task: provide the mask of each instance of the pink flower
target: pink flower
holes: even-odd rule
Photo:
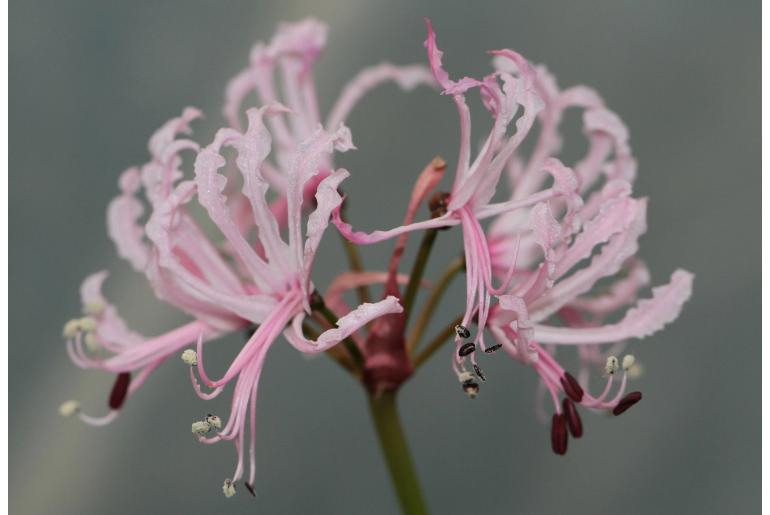
[[[347,86],[322,122],[312,71],[326,43],[326,26],[310,19],[281,26],[269,44],[256,44],[249,65],[228,84],[223,112],[228,122],[204,148],[185,136],[201,113],[190,107],[157,130],[149,142],[150,162],[122,173],[119,196],[108,205],[108,230],[120,256],[148,280],[158,298],[190,315],[191,321],[160,336],[146,337],[132,331],[100,291],[108,273],[91,274],[80,287],[84,315],[65,324],[68,355],[78,366],[117,374],[104,417],[84,414],[75,400],[63,404],[60,411],[97,426],[114,420],[126,401],[169,356],[180,353],[198,397],[208,401],[234,385],[230,412],[225,420],[210,414],[190,427],[201,443],[234,442],[238,458],[233,476],[224,481],[223,494],[233,496],[238,480],[254,495],[256,404],[259,380],[268,350],[282,335],[301,353],[321,353],[343,341],[355,363],[355,371],[373,401],[394,393],[426,355],[437,349],[451,325],[417,358],[411,354],[436,304],[429,304],[411,342],[406,344],[405,331],[428,252],[416,261],[413,278],[397,274],[409,232],[458,226],[462,228],[467,283],[464,312],[456,333],[452,365],[465,391],[473,398],[485,377],[477,362],[477,347],[489,354],[502,347],[509,356],[534,368],[554,403],[550,439],[557,454],[566,452],[569,433],[576,438],[584,433],[576,405],[622,413],[641,399],[640,392],[625,393],[634,357],[616,358],[628,339],[648,337],[676,318],[691,293],[693,275],[677,269],[668,284],[651,289],[653,297],[637,302],[641,290],[649,284],[649,273],[636,255],[639,237],[646,231],[646,200],[631,196],[636,164],[629,149],[627,129],[592,90],[579,86],[561,91],[549,73],[511,50],[493,51],[495,69],[483,79],[449,79],[429,20],[426,45],[430,67],[381,65],[363,71]],[[438,84],[458,109],[460,142],[452,190],[433,196],[430,220],[414,222],[417,211],[441,181],[447,163],[436,158],[418,177],[401,226],[387,231],[357,232],[340,218],[343,199],[338,190],[348,171],[334,167],[333,154],[354,149],[345,118],[365,93],[388,80],[407,90],[419,84]],[[325,304],[311,278],[316,254],[330,219],[347,239],[362,245],[398,237],[386,272],[355,269],[338,275],[328,288]],[[257,326],[221,378],[211,378],[204,366],[203,346],[221,335]],[[561,120],[566,109],[584,109],[584,128],[589,142],[587,154],[571,167],[559,160]],[[474,158],[471,146],[471,118],[465,95],[477,88],[493,126]],[[342,296],[347,289],[384,283],[382,301],[349,306]],[[576,346],[583,366],[575,379],[554,357],[557,345]],[[313,340],[305,336],[306,317],[324,312],[328,323]],[[603,365],[608,378],[600,394],[589,394],[590,368]],[[195,199],[224,241],[212,240],[193,215]],[[513,192],[508,200],[493,202],[504,171]],[[524,156],[519,148],[536,123],[540,126],[532,152]],[[194,153],[194,178],[184,177],[181,153]],[[592,294],[598,282],[617,277],[604,293]],[[260,107],[243,109],[244,99],[254,91]],[[444,276],[450,278],[463,266],[457,261]],[[399,283],[408,286],[403,310]],[[616,390],[615,373],[625,370]],[[447,281],[433,291],[438,299]],[[485,344],[486,330],[496,343]],[[478,327],[469,342],[472,322]]]
[[[467,299],[461,326],[457,326],[456,349],[453,365],[466,392],[474,397],[485,377],[476,360],[476,346],[489,353],[503,347],[509,355],[534,367],[554,400],[553,447],[560,454],[566,451],[567,427],[577,438],[583,431],[574,403],[621,413],[642,397],[637,391],[623,397],[633,357],[626,358],[619,390],[610,397],[615,372],[621,365],[612,353],[619,351],[625,339],[647,337],[675,319],[691,293],[693,275],[681,269],[673,273],[670,284],[653,289],[653,298],[639,302],[618,322],[602,326],[604,317],[632,304],[649,279],[643,264],[634,257],[639,236],[646,230],[646,200],[630,196],[637,166],[629,148],[627,129],[592,90],[579,86],[560,91],[553,77],[542,67],[535,67],[513,50],[492,51],[496,71],[481,80],[466,77],[454,82],[443,68],[432,27],[428,20],[427,54],[435,77],[446,95],[451,95],[460,115],[460,146],[453,188],[444,200],[445,212],[429,220],[369,234],[354,231],[335,214],[334,223],[349,240],[361,244],[375,243],[412,231],[462,225],[467,274]],[[584,109],[584,128],[590,144],[586,155],[571,169],[555,157],[561,147],[559,128],[564,111],[574,107]],[[604,390],[594,397],[584,391],[589,379],[586,367],[581,371],[580,382],[564,370],[544,346],[577,345],[584,364],[600,364],[610,371]],[[465,92],[478,87],[485,107],[492,115],[494,124],[475,159],[471,159],[470,113],[465,100]],[[506,170],[513,193],[509,201],[492,203],[502,171]],[[521,155],[518,148],[537,120],[541,128],[528,160]],[[599,280],[625,272],[604,296],[587,296]],[[476,321],[478,327],[473,341],[467,342],[470,321]],[[488,347],[483,340],[487,328],[498,343]],[[599,351],[598,344],[617,343],[609,352]],[[487,234],[479,221],[494,218]],[[508,127],[514,119],[515,130],[508,136]],[[493,275],[501,281],[498,287],[493,284]],[[547,323],[558,318],[559,327]],[[466,359],[470,360],[472,371],[466,369]],[[524,110],[516,119],[518,107]]]
[[[387,231],[376,231],[370,234],[356,232],[334,212],[334,223],[346,237],[357,244],[369,244],[382,241],[412,231],[462,225],[467,272],[467,299],[462,325],[466,329],[475,315],[479,327],[473,344],[485,349],[484,332],[491,304],[491,295],[505,290],[505,283],[498,287],[493,286],[491,262],[485,235],[479,221],[506,212],[520,210],[551,199],[565,198],[570,205],[579,203],[580,199],[576,192],[577,184],[574,174],[555,160],[549,161],[544,168],[555,177],[553,186],[518,200],[500,203],[492,203],[502,171],[531,128],[542,106],[536,74],[528,62],[511,50],[495,51],[491,53],[511,62],[518,72],[516,76],[506,71],[498,70],[481,80],[466,77],[456,81],[451,80],[441,64],[442,53],[436,45],[436,38],[430,21],[426,20],[428,27],[428,37],[425,43],[434,77],[443,89],[443,94],[452,96],[460,117],[460,142],[454,184],[446,202],[445,213],[430,220],[406,225]],[[463,95],[471,88],[478,88],[485,106],[494,118],[493,127],[477,156],[471,162],[471,131],[470,112]],[[506,136],[508,127],[517,115],[520,106],[523,110],[512,135]],[[458,333],[456,344],[459,350],[464,338]],[[456,362],[456,369],[459,374],[461,369]]]
[[[254,479],[254,421],[258,379],[268,350],[281,333],[302,353],[324,352],[376,318],[403,310],[394,296],[350,310],[314,341],[303,336],[302,322],[310,311],[309,296],[316,290],[311,280],[312,264],[332,211],[343,202],[336,189],[349,173],[333,169],[332,153],[354,148],[344,120],[362,95],[381,82],[392,79],[407,90],[420,83],[430,84],[434,81],[425,67],[381,65],[364,71],[347,86],[329,116],[329,131],[320,124],[311,71],[325,43],[326,27],[312,20],[297,23],[282,25],[270,45],[257,45],[252,54],[252,66],[235,78],[228,89],[225,112],[232,126],[219,131],[211,144],[202,149],[193,141],[178,136],[190,133],[190,123],[202,114],[191,107],[159,129],[149,141],[151,161],[141,167],[127,169],[120,177],[121,194],[108,206],[108,231],[120,255],[148,279],[157,297],[192,316],[193,321],[152,339],[131,331],[100,290],[108,274],[102,271],[86,278],[80,291],[85,316],[66,323],[64,332],[70,357],[79,367],[105,370],[118,375],[108,402],[109,412],[100,418],[85,414],[75,400],[63,404],[61,412],[97,426],[113,421],[128,397],[138,390],[150,374],[170,356],[197,342],[197,352],[185,350],[183,361],[198,368],[202,382],[214,391],[204,394],[191,368],[192,385],[204,400],[219,396],[226,384],[235,381],[231,415],[223,425],[217,416],[192,424],[202,443],[233,440],[240,456],[235,472],[223,489],[229,496],[243,473],[247,414],[250,422],[250,454],[249,491]],[[222,378],[211,380],[204,370],[202,344],[252,325],[259,325]],[[222,245],[210,241],[187,207],[195,197],[224,237]],[[248,129],[242,133],[238,116],[241,101],[255,87],[264,107],[246,110]],[[195,180],[183,180],[181,152],[195,152]],[[282,70],[285,106],[279,103],[272,86],[275,66]],[[235,166],[229,166],[221,152],[228,147],[236,150]],[[139,223],[146,209],[138,194],[143,193],[151,212],[145,225]],[[314,204],[303,229],[303,206]],[[276,202],[268,203],[268,190],[278,191]],[[242,192],[235,189],[236,175],[242,182]],[[208,437],[202,435],[219,428],[216,436]],[[281,237],[281,227],[287,231],[287,242]]]

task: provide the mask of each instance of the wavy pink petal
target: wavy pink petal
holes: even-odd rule
[[[396,83],[402,90],[409,91],[420,85],[434,86],[436,82],[430,70],[421,65],[397,66],[386,62],[363,70],[346,85],[327,118],[326,127],[331,130],[344,123],[352,110],[367,93],[383,83],[391,81]]]
[[[567,344],[592,344],[613,342],[629,338],[642,338],[652,335],[677,318],[685,302],[690,298],[692,291],[693,274],[683,270],[677,270],[672,274],[670,282],[666,285],[653,288],[653,297],[639,302],[636,307],[629,310],[620,322],[595,328],[567,328],[538,325],[534,326],[536,340],[542,343]]]
[[[149,249],[143,239],[144,229],[138,222],[144,212],[144,208],[141,202],[135,196],[141,186],[138,168],[133,167],[123,172],[120,178],[121,195],[113,199],[108,206],[107,215],[107,222],[108,234],[115,245],[118,255],[129,262],[135,270],[142,272],[146,266],[149,254]]]
[[[305,317],[304,312],[294,318],[292,325],[284,331],[284,335],[287,339],[297,350],[307,353],[316,353],[323,352],[349,336],[373,320],[387,314],[400,313],[404,310],[395,296],[389,296],[381,301],[374,303],[363,303],[354,310],[338,319],[336,328],[328,330],[321,334],[316,341],[307,339],[302,333],[302,323]]]

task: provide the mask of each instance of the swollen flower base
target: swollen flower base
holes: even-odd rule
[[[534,66],[513,50],[492,50],[493,69],[487,77],[452,80],[444,69],[434,30],[428,21],[427,67],[382,64],[363,71],[346,87],[323,122],[312,73],[325,45],[326,27],[313,20],[281,25],[270,43],[254,46],[249,66],[228,84],[224,112],[228,124],[204,147],[188,138],[191,123],[202,115],[190,107],[161,127],[149,141],[150,162],[122,173],[119,194],[107,208],[108,231],[120,255],[145,276],[158,298],[190,315],[191,322],[151,338],[132,331],[100,291],[107,272],[88,276],[80,289],[84,316],[67,322],[64,328],[68,354],[76,365],[116,374],[105,416],[87,415],[76,400],[63,403],[59,412],[96,426],[112,422],[153,371],[171,356],[179,356],[189,370],[193,389],[202,400],[214,399],[232,385],[231,409],[226,419],[210,413],[192,420],[191,431],[202,444],[232,441],[238,457],[234,472],[223,481],[222,492],[229,498],[242,486],[256,496],[255,419],[259,381],[268,350],[282,336],[301,353],[326,353],[361,382],[369,395],[373,419],[403,511],[413,514],[426,511],[396,409],[395,395],[401,385],[448,340],[455,339],[451,363],[464,393],[475,399],[486,379],[479,358],[495,359],[497,350],[530,367],[541,377],[539,398],[548,393],[553,403],[549,436],[554,453],[566,454],[569,439],[584,436],[580,410],[605,410],[619,416],[641,400],[641,392],[625,392],[639,365],[630,354],[618,360],[627,339],[648,337],[676,318],[691,292],[692,275],[682,270],[674,272],[669,283],[652,289],[652,298],[636,301],[650,280],[646,267],[635,255],[646,226],[646,200],[631,196],[636,169],[625,126],[593,90],[580,86],[561,90],[543,66]],[[369,233],[355,231],[345,218],[345,203],[338,187],[351,174],[334,166],[334,153],[354,150],[346,116],[369,90],[389,80],[407,90],[421,84],[439,88],[458,110],[460,139],[451,191],[436,191],[448,164],[437,157],[418,175],[400,227]],[[315,257],[331,220],[343,237],[351,267],[340,272],[322,295],[311,279]],[[460,228],[465,252],[433,283],[422,280],[433,244],[442,229]],[[463,272],[466,276],[466,297],[457,317],[425,345],[421,345],[426,328],[452,279]],[[561,118],[571,108],[581,109],[589,150],[572,166],[559,160]],[[210,377],[205,368],[204,346],[227,333],[247,331],[248,339],[221,378]],[[493,125],[474,158],[470,111],[465,96],[476,89]],[[355,245],[373,244],[396,238],[387,271],[365,270]],[[400,262],[411,231],[424,233],[409,275],[399,274]],[[575,346],[582,366],[576,376],[563,368],[556,357],[557,346]],[[220,235],[211,239],[189,208],[197,202]],[[591,372],[603,370],[607,381],[598,393],[591,394]],[[427,300],[411,324],[419,288],[429,288]],[[493,203],[504,175],[510,188],[510,199]],[[538,124],[532,152],[524,155],[519,148]],[[182,170],[182,152],[195,156],[191,174]],[[371,286],[382,285],[381,301],[370,302]],[[349,306],[344,293],[355,291],[361,304]],[[253,91],[259,106],[244,108],[244,99]],[[594,294],[597,282],[615,277],[615,281]],[[414,222],[423,204],[431,218]],[[606,321],[630,307],[617,322]]]

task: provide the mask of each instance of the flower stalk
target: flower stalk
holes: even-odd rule
[[[417,320],[407,339],[406,347],[409,353],[413,354],[423,335],[441,299],[454,278],[465,268],[465,261],[463,257],[459,257],[453,260],[433,287],[425,304],[419,315]]]
[[[394,488],[398,497],[402,512],[406,515],[423,515],[428,513],[427,507],[424,500],[415,468],[411,457],[406,438],[400,419],[397,406],[397,394],[394,390],[377,395],[370,395],[368,400],[371,415]]]
[[[425,231],[416,257],[412,269],[409,281],[402,300],[402,305],[404,309],[404,319],[408,323],[411,312],[414,306],[414,301],[422,279],[429,257],[438,233],[438,229],[430,229]]]

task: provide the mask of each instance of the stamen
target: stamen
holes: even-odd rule
[[[225,479],[223,486],[223,492],[226,497],[229,498],[235,495],[236,492],[234,484],[232,480],[228,478],[229,479]]]
[[[221,429],[222,425],[222,422],[220,417],[215,415],[209,414],[208,414],[205,419],[205,423],[206,422],[213,428],[217,429],[217,430]]]
[[[486,378],[484,374],[480,368],[477,364],[473,364],[473,368],[476,374],[482,381],[486,381]]]
[[[552,418],[551,439],[552,448],[553,452],[559,455],[564,455],[567,450],[568,437],[566,423],[564,415],[555,413]]]
[[[620,400],[616,406],[612,410],[613,415],[618,416],[628,410],[642,399],[642,395],[640,391],[635,391],[628,394]]]
[[[211,430],[211,426],[209,422],[205,421],[197,421],[192,423],[191,428],[193,434],[196,434],[201,436],[207,433]]]
[[[562,406],[569,430],[574,438],[580,438],[583,433],[582,421],[575,405],[571,399],[564,398],[562,402]]]
[[[68,339],[74,338],[80,331],[80,319],[72,319],[67,322],[64,326],[63,331],[63,336]]]
[[[98,351],[99,347],[99,342],[96,336],[93,332],[85,333],[84,342],[89,352],[94,353]]]
[[[247,489],[252,496],[256,498],[256,494],[254,489],[252,485],[248,482],[244,482],[244,484]]]
[[[102,314],[106,306],[100,302],[91,301],[86,303],[83,307],[83,312],[88,315],[94,316],[98,316]]]
[[[64,417],[70,417],[76,414],[80,411],[80,402],[73,400],[68,400],[61,404],[59,408],[59,414]]]
[[[97,328],[98,324],[94,318],[90,317],[84,317],[79,320],[79,324],[80,328],[83,332],[92,332]]]
[[[494,353],[502,347],[502,346],[503,345],[498,343],[488,347],[484,350],[485,353],[490,354]]]
[[[124,403],[126,399],[131,380],[131,374],[128,372],[120,372],[118,375],[111,391],[108,403],[109,407],[114,410],[120,409]]]
[[[461,346],[458,352],[459,357],[464,357],[469,355],[473,353],[474,352],[476,347],[474,343],[472,342],[468,342]]]
[[[560,378],[560,382],[567,396],[574,401],[579,403],[583,400],[584,392],[582,388],[575,378],[568,372],[565,372],[563,376]]]
[[[473,377],[471,373],[467,371],[463,371],[459,373],[458,374],[458,379],[462,385],[463,384],[473,380]]]
[[[456,325],[454,328],[456,333],[458,337],[466,339],[470,337],[471,334],[468,328],[464,326],[460,325]]]
[[[630,368],[627,373],[629,379],[637,379],[643,375],[644,369],[643,365],[639,362],[635,362]]]
[[[623,370],[627,372],[633,366],[635,362],[635,358],[634,356],[629,354],[629,355],[624,356],[622,362],[622,366]]]
[[[616,356],[609,356],[606,361],[605,368],[605,372],[609,375],[613,375],[619,368],[619,362]]]
[[[189,366],[197,366],[198,360],[197,352],[191,349],[187,349],[182,353],[181,358],[184,363]]]
[[[470,380],[463,383],[463,389],[470,399],[474,399],[478,394],[480,389],[479,384],[472,380]]]

